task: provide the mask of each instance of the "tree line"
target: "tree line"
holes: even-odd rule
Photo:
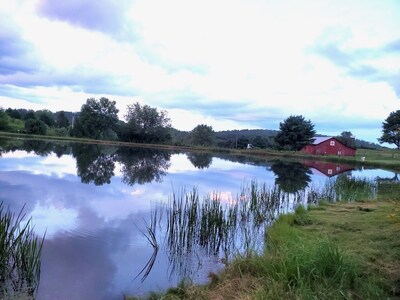
[[[116,106],[116,102],[102,96],[99,100],[90,97],[77,113],[62,111],[54,113],[48,110],[40,110],[36,111],[24,109],[0,109],[0,131],[14,132],[39,135],[62,136],[96,139],[126,141],[124,142],[169,144],[187,146],[217,147],[243,149],[249,146],[261,149],[265,148],[298,151],[311,142],[316,135],[315,126],[310,120],[306,120],[302,115],[291,115],[279,124],[279,130],[236,130],[215,132],[211,126],[204,124],[199,124],[188,132],[172,128],[170,119],[166,111],[136,102],[127,106],[123,121],[118,118],[119,111]],[[382,136],[377,140],[381,143],[395,144],[400,149],[400,110],[391,113],[382,126]],[[345,131],[336,137],[346,145],[354,147],[378,148],[380,145],[356,140],[350,131]]]
[[[210,167],[214,157],[243,164],[262,165],[276,175],[276,183],[285,192],[294,193],[305,188],[311,180],[309,168],[299,162],[284,162],[277,160],[265,161],[250,157],[228,155],[223,153],[213,154],[204,151],[192,152],[169,151],[155,148],[151,149],[131,147],[120,147],[112,145],[104,145],[81,143],[64,143],[59,141],[55,142],[35,139],[25,139],[21,140],[0,140],[0,149],[4,153],[20,150],[42,156],[47,156],[54,152],[59,158],[65,155],[70,155],[76,159],[77,174],[82,183],[99,185],[110,184],[112,179],[115,175],[116,164],[119,164],[123,182],[128,185],[143,184],[155,181],[160,183],[167,174],[172,154],[177,153],[184,153],[195,168],[205,169]]]

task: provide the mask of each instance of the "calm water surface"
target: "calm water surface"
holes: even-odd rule
[[[229,245],[175,243],[168,232],[168,208],[174,195],[178,196],[195,189],[200,198],[217,196],[218,200],[226,206],[239,197],[242,188],[254,181],[271,186],[277,184],[286,195],[282,203],[275,208],[277,214],[289,211],[297,204],[293,195],[306,191],[309,187],[321,185],[340,174],[372,178],[393,178],[397,174],[383,170],[366,170],[349,166],[308,161],[303,163],[258,160],[224,155],[215,156],[205,153],[171,152],[152,149],[102,146],[83,144],[71,144],[36,141],[0,139],[1,154],[0,161],[0,200],[13,211],[18,212],[24,207],[27,218],[32,218],[35,232],[41,237],[45,234],[42,258],[42,270],[37,299],[123,299],[123,295],[142,295],[151,290],[161,290],[178,284],[183,277],[198,283],[207,282],[207,274],[223,267],[223,260],[249,248],[262,249],[263,227],[249,227],[235,236]],[[158,251],[154,247],[148,231],[149,226],[155,234]]]

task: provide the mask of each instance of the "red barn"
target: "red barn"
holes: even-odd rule
[[[348,156],[356,156],[356,149],[345,145],[337,139],[333,137],[315,137],[312,144],[306,146],[301,150],[309,154],[320,155],[327,155]]]

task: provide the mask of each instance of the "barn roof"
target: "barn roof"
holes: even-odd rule
[[[314,145],[316,145],[328,140],[334,137],[314,137],[316,138],[312,138],[315,140],[311,143]]]

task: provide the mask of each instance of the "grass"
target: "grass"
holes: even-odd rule
[[[21,295],[30,296],[34,295],[39,284],[40,277],[41,251],[44,238],[40,241],[35,235],[29,219],[28,221],[24,222],[23,208],[18,215],[14,214],[7,209],[0,202],[0,295],[2,299],[5,298],[22,297]]]
[[[186,283],[160,294],[153,293],[148,299],[397,299],[400,295],[400,184],[391,182],[374,182],[366,180],[337,179],[337,186],[331,185],[324,187],[318,196],[318,204],[309,204],[308,208],[299,205],[293,213],[281,215],[265,233],[266,245],[262,253],[247,253],[234,259],[222,272],[210,274],[208,285],[194,285]],[[262,207],[261,192],[262,186],[255,189],[251,187],[247,194],[249,201],[248,210]],[[329,202],[322,198],[335,192],[341,194]]]
[[[141,280],[141,282],[145,282],[144,281],[147,277],[151,271],[154,264],[156,260],[159,248],[159,244],[158,244],[156,235],[157,215],[157,210],[155,210],[153,214],[152,212],[151,218],[151,222],[149,226],[145,221],[146,225],[146,233],[141,230],[138,227],[138,229],[145,237],[153,249],[153,252],[151,256],[143,268],[137,275],[134,279],[134,280],[140,276],[141,275],[142,275]]]
[[[250,184],[243,185],[241,193],[234,199],[227,199],[223,202],[218,193],[208,194],[201,198],[196,188],[189,191],[183,189],[178,192],[173,192],[169,202],[166,206],[159,206],[157,214],[161,216],[166,216],[166,228],[168,252],[172,272],[178,273],[181,277],[185,277],[191,271],[186,269],[186,260],[196,261],[201,252],[211,256],[223,257],[224,262],[230,260],[238,252],[245,254],[249,254],[260,248],[265,224],[271,224],[276,216],[292,201],[299,202],[305,194],[291,195],[280,190],[277,186],[269,187],[265,185],[260,185],[253,180]]]

